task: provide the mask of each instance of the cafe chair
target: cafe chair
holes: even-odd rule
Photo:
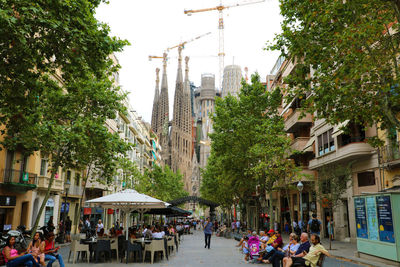
[[[89,257],[90,253],[89,246],[88,244],[81,244],[80,241],[80,237],[79,235],[75,236],[76,235],[71,235],[71,239],[70,250],[68,258],[68,263],[70,260],[71,253],[73,253],[72,263],[75,264],[76,260],[76,255],[77,255],[79,259],[79,253],[82,252],[86,252],[86,257],[89,264]],[[78,252],[78,256],[77,254]]]
[[[119,253],[118,242],[118,238],[112,238],[114,239],[110,239],[111,243],[111,251],[114,250],[116,251],[117,261],[119,258]]]
[[[138,243],[133,243],[133,244],[129,241],[125,241],[124,251],[126,252],[126,264],[128,264],[128,260],[131,252],[134,252],[134,257],[136,254],[135,252],[138,252],[139,258],[142,258],[142,246]],[[122,258],[121,261],[122,263]],[[136,260],[136,257],[135,258]]]
[[[98,264],[98,259],[100,254],[103,253],[104,255],[104,262],[107,259],[105,254],[107,253],[108,258],[111,259],[111,247],[110,240],[98,240],[96,244],[95,253],[96,264],[97,262]]]
[[[154,258],[154,253],[157,252],[163,252],[163,256],[166,257],[166,252],[163,238],[159,240],[151,240],[153,241],[149,244],[145,244],[144,252],[143,257],[143,262],[144,262],[146,254],[146,252],[150,252],[151,260],[151,264],[153,264]]]
[[[174,250],[175,243],[173,235],[172,237],[168,237],[167,242],[168,255],[169,254],[171,254],[171,249],[174,253],[175,255],[175,248]]]

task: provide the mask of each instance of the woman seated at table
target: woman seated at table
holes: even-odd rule
[[[120,228],[116,230],[116,236],[119,236],[123,234],[123,227],[120,227]]]
[[[152,234],[152,238],[156,239],[160,239],[164,237],[165,233],[160,231],[159,227],[158,229],[157,227]]]
[[[114,227],[112,228],[110,228],[109,232],[109,236],[112,238],[116,237],[116,231]]]
[[[136,228],[130,228],[129,231],[129,237],[132,239],[140,238],[139,234],[138,233]]]
[[[107,237],[107,235],[105,233],[104,228],[100,229],[100,231],[98,233],[98,237],[101,237],[99,238],[103,237]]]

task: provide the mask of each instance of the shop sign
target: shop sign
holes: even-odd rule
[[[49,198],[46,203],[46,207],[54,207],[54,200],[51,198]]]
[[[97,214],[102,213],[103,213],[103,208],[100,208],[96,207],[95,209],[95,213],[99,213]]]
[[[24,182],[28,182],[29,180],[29,173],[25,173],[25,171],[22,176],[23,183]]]
[[[378,215],[379,231],[380,241],[385,242],[395,243],[393,224],[392,213],[391,205],[390,196],[378,196],[377,195],[376,200]]]
[[[114,214],[114,210],[112,209],[108,209],[107,212],[107,214]]]
[[[84,208],[84,215],[90,215],[91,213],[91,208]]]
[[[69,210],[70,203],[67,202],[67,203],[64,203],[64,201],[61,206],[61,211],[59,212],[63,213],[65,209],[66,211],[68,214]],[[65,204],[66,204],[66,210],[65,208]]]
[[[356,220],[357,236],[359,238],[364,238],[368,239],[368,235],[367,222],[366,216],[365,199],[363,198],[354,198],[355,208],[355,216]]]
[[[369,237],[370,240],[374,240],[378,241],[379,239],[378,223],[377,212],[375,197],[371,196],[370,197],[366,197],[367,220]]]
[[[16,204],[16,196],[0,196],[0,206],[15,206]]]

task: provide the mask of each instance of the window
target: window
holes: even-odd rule
[[[371,186],[375,185],[375,177],[374,172],[370,171],[371,172],[362,172],[357,174],[358,184],[359,187],[367,186]]]
[[[80,180],[81,176],[80,173],[76,173],[75,178],[75,185],[78,186],[80,185]]]
[[[69,169],[66,174],[66,179],[70,184],[71,180],[71,172]]]
[[[42,158],[41,161],[40,172],[40,176],[45,176],[47,175],[48,161],[47,159]]]
[[[319,156],[323,155],[327,153],[335,150],[334,140],[332,136],[333,129],[330,129],[330,130],[318,136],[318,154]]]

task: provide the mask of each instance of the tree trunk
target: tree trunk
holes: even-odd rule
[[[51,189],[54,181],[55,175],[57,172],[60,165],[58,158],[60,153],[58,153],[56,159],[56,161],[54,162],[49,183],[46,193],[45,197],[41,205],[36,218],[35,221],[34,225],[31,230],[31,238],[33,239],[34,236],[36,232],[41,216],[45,207],[50,194]]]
[[[83,188],[80,200],[78,204],[78,214],[75,214],[74,221],[75,230],[74,228],[74,234],[77,234],[77,230],[79,225],[80,211],[80,210],[82,206],[83,198],[85,194],[85,191],[87,184],[88,179],[90,174],[91,168],[91,163],[88,168],[86,177],[84,181],[84,188]]]
[[[273,210],[272,195],[272,191],[270,191],[269,194],[269,201],[270,199],[269,204],[270,202],[269,209],[270,220],[269,223],[270,229],[273,229],[273,225],[275,220],[275,218]]]
[[[289,230],[291,227],[292,223],[291,223],[294,219],[292,211],[291,206],[290,196],[287,188],[286,187],[285,192],[288,203],[290,218],[290,220],[288,222],[289,226]]]

